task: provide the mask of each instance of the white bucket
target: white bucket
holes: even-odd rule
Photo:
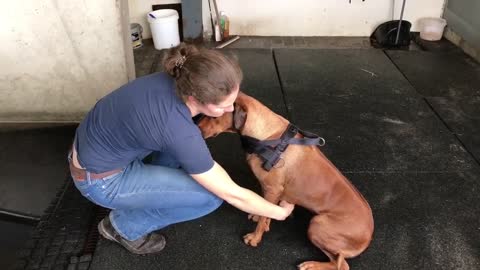
[[[147,18],[150,25],[151,30],[154,44],[154,47],[159,50],[174,47],[179,45],[180,43],[178,24],[179,15],[177,11],[172,9],[162,9],[154,11],[148,13]]]
[[[436,41],[441,39],[443,35],[444,29],[447,23],[445,19],[441,18],[423,18],[419,20],[420,26],[420,37],[425,40],[432,41]]]

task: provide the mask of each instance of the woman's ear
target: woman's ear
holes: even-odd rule
[[[236,104],[234,106],[234,111],[233,115],[234,125],[235,129],[240,130],[242,129],[246,121],[247,114],[246,112],[240,105]]]

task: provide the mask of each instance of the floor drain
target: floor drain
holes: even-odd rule
[[[99,239],[99,233],[97,227],[98,223],[109,213],[110,209],[104,208],[99,206],[95,206],[94,210],[93,208],[94,213],[92,216],[90,224],[84,246],[82,252],[80,256],[86,255],[94,253]]]

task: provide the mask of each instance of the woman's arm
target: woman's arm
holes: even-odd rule
[[[207,189],[235,207],[250,214],[263,216],[278,220],[285,220],[291,213],[293,211],[294,205],[284,201],[280,202],[280,206],[275,205],[267,201],[252,191],[238,186],[221,166],[215,162],[213,167],[209,170],[201,174],[195,174],[191,175],[194,179]]]

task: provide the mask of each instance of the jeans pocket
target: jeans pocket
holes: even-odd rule
[[[105,208],[112,208],[111,203],[112,199],[107,196],[104,191],[104,181],[100,179],[95,180],[91,180],[89,185],[87,180],[80,181],[74,180],[76,186],[82,195],[90,201]]]

